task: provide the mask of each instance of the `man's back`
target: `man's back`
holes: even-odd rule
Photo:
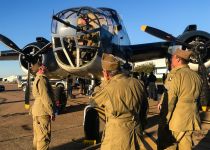
[[[176,96],[178,100],[177,101],[175,109],[174,109],[172,117],[169,123],[170,129],[174,131],[198,130],[200,129],[200,119],[199,117],[197,104],[199,95],[201,90],[202,83],[200,78],[198,74],[190,69],[186,64],[185,66],[179,67],[176,69],[172,71],[172,73],[168,79],[170,80],[171,78],[171,81],[169,81],[170,85],[167,87],[168,89],[169,100],[171,99],[175,96]],[[170,100],[169,102],[169,106],[170,104]],[[167,84],[168,85],[168,81]]]
[[[141,104],[143,99],[144,99],[145,94],[143,84],[138,80],[134,78],[125,76],[126,75],[120,74],[113,77],[106,89],[110,96],[110,100],[112,101],[113,109],[108,109],[116,112],[117,113],[115,117],[123,117],[123,115],[131,115],[130,112],[137,113],[139,113]]]
[[[93,95],[92,99],[100,106],[105,107],[105,111],[106,119],[105,135],[104,139],[102,143],[101,149],[139,149],[141,146],[141,138],[140,138],[142,130],[142,117],[146,116],[146,111],[142,112],[143,107],[142,106],[147,99],[146,98],[143,83],[137,79],[130,77],[125,76],[127,75],[121,74],[117,74],[108,81],[104,82],[100,87]]]

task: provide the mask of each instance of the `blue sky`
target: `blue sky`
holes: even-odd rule
[[[186,26],[190,24],[197,24],[198,29],[210,32],[210,0],[204,0],[200,1],[196,0],[192,1],[182,0],[176,0],[172,1],[166,0],[0,0],[0,33],[8,37],[16,43],[21,49],[27,44],[35,41],[36,36],[42,36],[50,40],[51,38],[51,19],[53,12],[57,13],[57,12],[67,8],[83,6],[100,7],[109,7],[118,11],[124,22],[132,44],[147,43],[161,41],[161,40],[141,31],[140,26],[146,24],[163,30],[177,36],[182,33]],[[18,61],[0,61],[0,77],[5,77],[11,75],[23,74],[22,70],[20,69]],[[0,43],[0,51],[8,49]]]

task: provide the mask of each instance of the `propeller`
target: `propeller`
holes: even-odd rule
[[[184,42],[179,40],[179,39],[168,33],[161,30],[157,29],[156,28],[144,25],[142,25],[141,28],[141,30],[154,36],[159,38],[170,42],[174,42],[178,45],[179,44],[187,47],[189,48],[193,47],[189,44]]]
[[[207,106],[209,106],[210,104],[210,102],[208,102],[210,99],[210,90],[207,79],[207,71],[205,66],[203,60],[205,56],[205,51],[206,53],[209,45],[210,45],[210,41],[205,42],[205,44],[201,43],[197,44],[189,44],[185,42],[180,40],[172,35],[168,33],[163,31],[149,26],[143,25],[142,27],[141,25],[141,30],[150,34],[157,37],[167,41],[176,43],[177,45],[179,44],[188,48],[193,51],[198,63],[198,72],[203,81],[202,91],[200,97],[200,101],[202,108],[203,111],[207,111]]]
[[[33,54],[29,54],[25,52],[21,49],[12,41],[8,38],[1,34],[0,35],[0,41],[8,47],[10,48],[21,55],[23,55],[27,63],[28,74],[27,75],[27,84],[25,94],[24,100],[25,102],[25,108],[28,109],[29,109],[30,105],[29,103],[30,99],[30,88],[31,86],[30,81],[30,77],[31,73],[30,66],[32,63],[36,63],[38,59],[38,55],[42,53],[48,49],[48,48],[52,46],[52,43],[49,42],[44,45],[40,50]]]
[[[16,44],[6,37],[4,35],[0,34],[0,41],[8,47],[20,54],[24,55],[23,51],[22,53],[21,50]]]
[[[40,54],[42,53],[49,48],[52,47],[52,43],[50,42],[48,43],[43,47],[41,48],[43,49],[41,49],[31,56],[35,57]]]

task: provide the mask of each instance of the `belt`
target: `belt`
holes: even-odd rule
[[[178,102],[187,103],[197,103],[198,101],[198,99],[179,99]]]
[[[111,121],[112,122],[125,122],[134,121],[138,123],[139,123],[139,119],[137,117],[133,116],[127,116],[129,117],[117,118],[107,118],[107,122]]]

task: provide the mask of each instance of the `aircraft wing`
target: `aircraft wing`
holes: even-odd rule
[[[16,52],[12,50],[8,50],[4,51],[0,51],[0,60],[18,60],[19,56],[20,55]]]
[[[149,43],[133,45],[123,46],[122,45],[121,49],[126,56],[126,52],[128,57],[129,56],[128,60],[131,62],[135,62],[151,60],[156,59],[163,58],[167,57],[168,53],[168,47],[172,45],[172,42],[157,42],[153,43]]]

